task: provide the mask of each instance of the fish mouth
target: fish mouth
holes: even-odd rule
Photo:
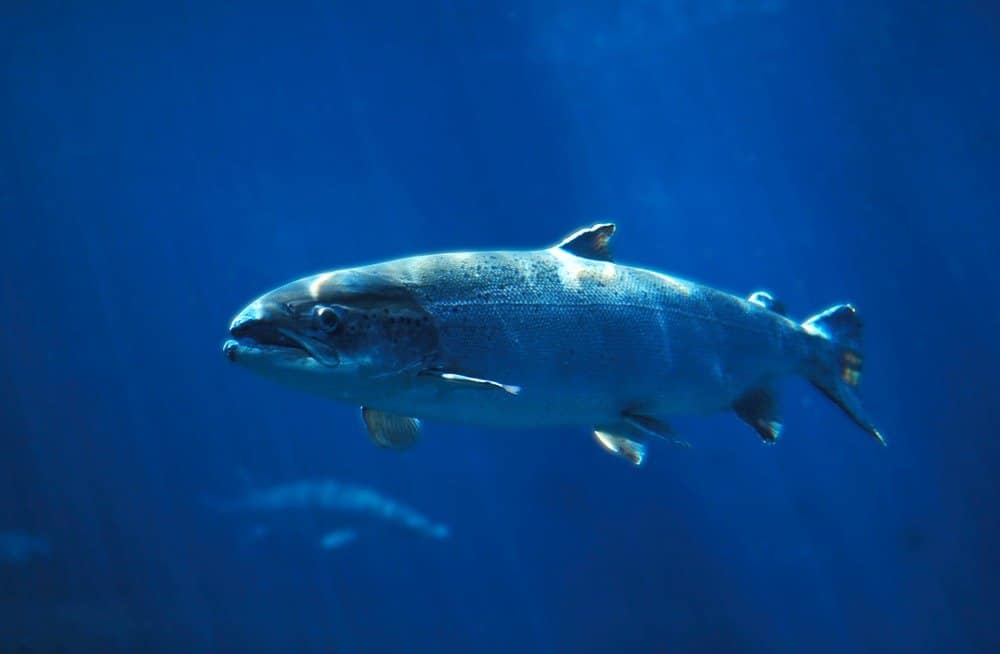
[[[299,350],[308,353],[298,340],[288,337],[284,332],[289,331],[260,320],[246,320],[234,324],[230,330],[231,339],[226,343],[251,349]]]
[[[223,353],[229,360],[235,362],[240,355],[283,355],[287,359],[305,358],[310,355],[306,350],[296,345],[284,345],[261,343],[249,338],[229,338],[224,342],[222,347]]]
[[[314,359],[318,362],[327,367],[335,367],[339,365],[340,360],[335,350],[311,338],[297,333],[292,330],[284,328],[278,328],[279,334],[288,341],[296,343],[298,347],[305,351]]]
[[[246,320],[233,325],[230,330],[231,338],[223,344],[223,352],[230,361],[235,361],[239,354],[244,353],[275,355],[282,355],[293,358],[301,358],[308,357],[327,367],[336,367],[340,362],[339,357],[334,350],[310,337],[299,334],[290,329],[259,320]]]

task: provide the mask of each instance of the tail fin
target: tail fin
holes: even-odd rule
[[[861,347],[862,323],[856,309],[850,305],[846,304],[831,307],[805,321],[802,326],[806,332],[823,340],[823,345],[818,348],[818,354],[809,373],[810,381],[841,408],[854,422],[885,446],[885,438],[872,423],[863,408],[856,389],[860,380],[863,358]]]

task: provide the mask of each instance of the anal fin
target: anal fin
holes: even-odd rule
[[[418,419],[393,414],[367,407],[362,407],[362,416],[373,442],[380,447],[399,450],[409,448],[417,441],[420,431],[420,423]]]
[[[779,438],[783,426],[778,411],[778,404],[776,392],[768,386],[760,386],[749,390],[733,404],[733,409],[740,418],[754,429],[765,442],[772,443]]]

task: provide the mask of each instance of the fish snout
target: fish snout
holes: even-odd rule
[[[260,313],[255,303],[242,310],[230,323],[229,332],[230,337],[222,344],[222,352],[230,362],[236,362],[242,346],[255,343],[254,333],[260,319]]]
[[[237,357],[239,346],[238,342],[232,339],[227,339],[222,346],[223,353],[229,361],[234,362]]]
[[[231,361],[236,361],[241,353],[262,348],[279,346],[285,348],[296,347],[295,342],[282,335],[280,318],[277,311],[269,311],[258,300],[242,310],[232,321],[229,327],[229,334],[230,338],[225,341],[222,347],[223,354]]]
[[[246,307],[233,318],[229,327],[230,334],[235,338],[239,338],[246,334],[247,331],[251,329],[255,323],[259,323],[264,317],[260,301],[258,300]]]

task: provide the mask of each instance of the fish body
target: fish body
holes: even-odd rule
[[[256,300],[235,319],[225,350],[231,359],[302,389],[362,405],[369,430],[378,444],[402,448],[414,442],[421,419],[500,427],[590,426],[601,444],[635,462],[642,462],[648,435],[672,437],[668,416],[734,410],[767,440],[774,440],[780,431],[774,381],[793,373],[811,379],[875,437],[882,438],[863,412],[854,392],[860,369],[860,322],[853,307],[841,304],[801,324],[789,319],[771,295],[759,292],[745,298],[651,270],[612,262],[608,245],[615,226],[606,224],[580,230],[554,247],[533,251],[460,252],[417,256],[311,276],[288,284]],[[306,353],[289,365],[276,364],[268,345]]]
[[[439,384],[403,378],[398,390],[368,403],[391,412],[436,420],[504,427],[605,424],[616,421],[625,410],[658,415],[713,412],[727,408],[748,389],[774,377],[801,370],[808,338],[799,325],[772,311],[720,291],[644,269],[577,257],[555,248],[536,252],[496,252],[421,256],[369,267],[370,273],[400,280],[431,316],[437,328],[437,347],[427,365],[521,387],[519,393],[485,392],[473,387],[442,393]]]
[[[369,487],[328,478],[324,479],[305,479],[263,488],[252,489],[242,495],[227,499],[207,498],[206,503],[212,508],[220,512],[261,515],[301,511],[370,517],[388,523],[395,524],[433,538],[446,538],[450,531],[449,526],[434,522],[413,508],[386,496]]]
[[[338,549],[350,544],[358,539],[358,532],[354,529],[347,528],[330,531],[323,535],[320,541],[320,548],[327,550]]]

